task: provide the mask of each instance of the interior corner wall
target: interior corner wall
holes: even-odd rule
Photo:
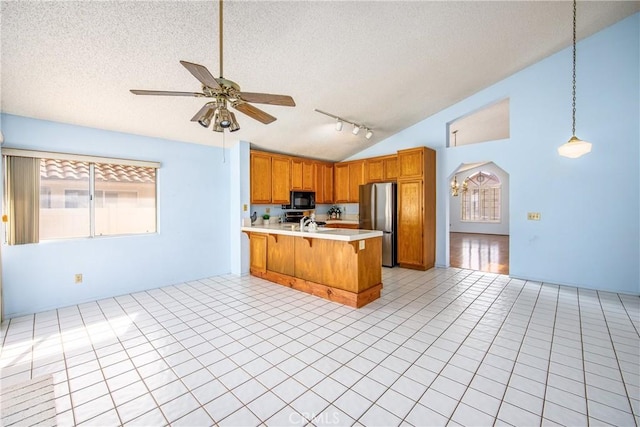
[[[6,318],[67,306],[93,300],[229,273],[230,261],[229,246],[229,210],[219,208],[229,204],[229,163],[223,163],[223,150],[219,148],[126,134],[4,114],[2,118],[6,147],[153,161],[162,163],[158,173],[158,233],[148,235],[133,235],[45,241],[35,244],[9,246],[2,243],[4,304]],[[83,273],[83,284],[74,284],[75,273]]]
[[[603,290],[640,294],[640,167],[640,12],[629,17],[579,42],[577,46],[577,133],[580,138],[593,143],[593,152],[578,159],[560,158],[556,149],[571,137],[571,79],[572,51],[569,47],[495,84],[352,157],[353,159],[393,153],[400,149],[424,145],[437,150],[437,206],[436,265],[448,264],[448,244],[449,178],[460,164],[492,160],[510,174],[510,277]],[[446,123],[491,102],[510,97],[510,139],[446,149]],[[541,212],[541,221],[527,221],[527,212]]]
[[[465,178],[477,172],[482,171],[491,173],[498,177],[501,183],[501,204],[500,208],[501,220],[497,223],[461,221],[461,201],[463,194],[461,189],[458,196],[452,196],[449,191],[450,213],[449,218],[450,228],[450,232],[509,235],[509,175],[499,167],[492,163],[488,163],[483,166],[456,173],[457,181],[461,186]],[[454,177],[449,177],[449,183]]]
[[[229,226],[231,249],[231,273],[237,275],[249,274],[249,244],[248,237],[240,229],[244,219],[249,218],[250,214],[248,208],[250,204],[250,144],[245,141],[241,141],[230,149],[230,154],[231,168],[230,191],[231,199],[229,204],[230,214],[230,226]]]

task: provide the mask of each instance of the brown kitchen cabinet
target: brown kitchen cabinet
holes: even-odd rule
[[[424,147],[420,147],[422,148],[401,150],[398,151],[398,179],[417,178],[423,178],[425,170],[425,153],[423,149]]]
[[[271,186],[272,188],[271,203],[276,204],[288,204],[290,201],[290,191],[291,171],[291,162],[289,156],[272,155],[272,171],[271,178],[272,182]]]
[[[334,203],[345,203],[349,202],[349,167],[348,163],[336,163],[334,166]]]
[[[315,178],[315,163],[311,160],[300,158],[291,158],[291,190],[310,191],[315,191],[316,187]]]
[[[403,267],[424,270],[431,268],[435,265],[435,218],[436,214],[435,205],[436,198],[435,151],[424,147],[398,151],[398,168],[400,172],[397,182],[398,212],[398,234],[397,238],[398,246],[398,263]]]
[[[251,204],[267,204],[271,203],[272,197],[272,156],[269,154],[255,151],[251,151],[250,156],[250,186]]]
[[[398,159],[397,154],[393,156],[389,156],[384,159],[384,181],[395,181],[398,177]]]
[[[359,186],[365,183],[364,180],[364,160],[358,160],[360,161],[349,162],[349,195],[348,202],[353,203],[359,203]]]
[[[366,183],[390,181],[395,181],[398,175],[397,168],[397,155],[385,156],[365,159],[365,171],[364,171]]]
[[[315,177],[316,183],[315,187],[316,197],[316,204],[329,204],[333,203],[334,173],[334,166],[332,163],[316,162],[315,165]]]

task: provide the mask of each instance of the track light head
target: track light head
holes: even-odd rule
[[[372,130],[371,130],[367,128],[366,127],[366,131],[365,138],[368,139],[368,140],[372,138],[373,134]]]
[[[343,121],[339,119],[337,119],[336,122],[336,131],[341,131],[343,127]]]
[[[360,131],[360,127],[355,124],[354,123],[352,132],[354,135],[358,135],[359,131]]]

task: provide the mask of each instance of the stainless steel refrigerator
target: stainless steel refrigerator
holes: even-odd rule
[[[392,267],[396,265],[397,230],[396,191],[396,184],[391,182],[387,183],[376,183],[360,185],[359,190],[359,225],[360,229],[378,230],[383,232],[382,241],[382,266]]]

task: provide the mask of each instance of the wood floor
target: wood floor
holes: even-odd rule
[[[451,267],[455,267],[495,273],[504,274],[509,274],[509,235],[503,235],[476,234],[468,233],[462,233],[450,232],[450,263]]]

